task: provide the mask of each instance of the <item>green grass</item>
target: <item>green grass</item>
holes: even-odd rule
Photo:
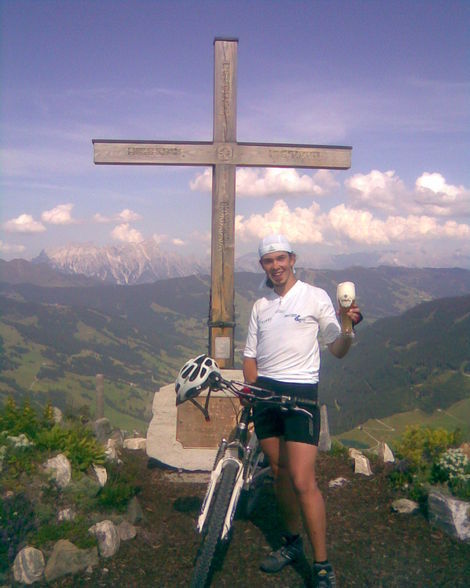
[[[397,414],[381,419],[371,419],[354,429],[333,437],[348,446],[355,446],[364,448],[375,446],[379,440],[391,444],[403,434],[408,426],[417,425],[433,428],[443,428],[449,431],[459,428],[462,432],[464,440],[470,440],[470,398],[466,398],[452,405],[446,409],[439,409],[429,415],[418,409],[411,411]]]
[[[105,404],[104,411],[105,417],[109,419],[112,424],[120,428],[131,432],[135,430],[139,432],[143,435],[145,435],[150,421],[146,421],[135,418],[131,416],[118,411],[112,407]]]

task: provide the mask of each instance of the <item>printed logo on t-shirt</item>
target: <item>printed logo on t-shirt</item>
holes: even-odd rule
[[[293,313],[295,314],[284,314],[284,317],[287,318],[295,318],[293,319],[297,322],[304,322],[307,317],[301,317],[301,315],[297,314]]]

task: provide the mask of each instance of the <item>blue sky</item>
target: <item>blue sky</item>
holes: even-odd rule
[[[212,140],[213,41],[216,36],[238,37],[238,141],[352,145],[352,169],[339,172],[296,170],[239,169],[237,173],[237,211],[236,256],[254,250],[260,237],[273,232],[286,232],[300,254],[324,266],[332,256],[358,254],[365,262],[428,266],[470,266],[470,212],[469,141],[470,117],[469,48],[470,4],[466,1],[243,1],[48,1],[0,0],[1,69],[0,110],[1,115],[0,258],[27,257],[73,243],[122,244],[154,239],[165,249],[206,256],[209,246],[210,214],[210,175],[203,168],[94,166],[91,139]]]

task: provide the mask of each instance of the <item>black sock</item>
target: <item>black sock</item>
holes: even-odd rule
[[[315,563],[314,561],[315,565],[324,566],[328,565],[328,560],[326,560],[321,562],[315,561]]]
[[[300,535],[298,534],[285,533],[284,536],[288,544],[289,544],[295,541],[299,538]]]

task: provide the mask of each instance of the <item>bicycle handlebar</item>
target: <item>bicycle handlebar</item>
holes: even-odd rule
[[[314,407],[318,407],[318,401],[306,398],[290,395],[280,394],[276,394],[271,391],[254,385],[231,380],[227,380],[220,376],[215,376],[210,386],[210,390],[224,390],[232,392],[237,397],[254,402],[262,402],[280,405],[293,410],[300,405]]]

